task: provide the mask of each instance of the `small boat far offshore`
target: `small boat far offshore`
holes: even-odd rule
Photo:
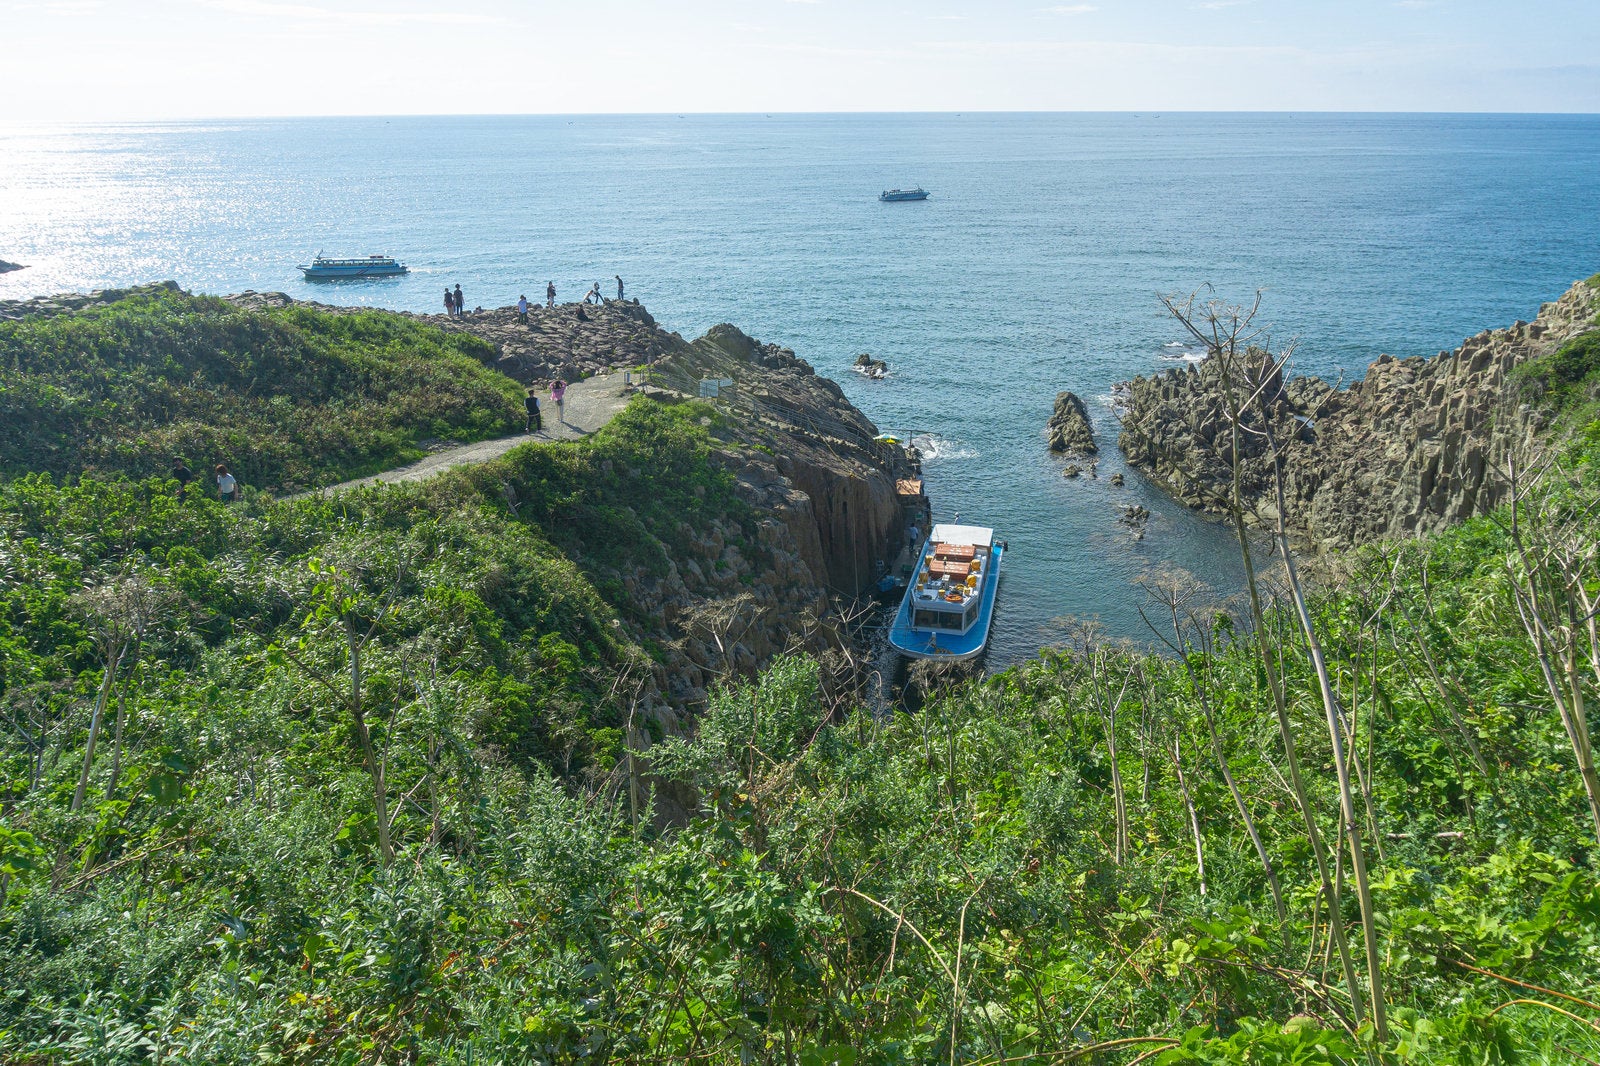
[[[996,541],[991,528],[943,523],[935,524],[921,552],[904,597],[889,632],[889,645],[910,658],[960,662],[978,657],[985,649],[994,613],[1005,541]]]
[[[929,194],[919,186],[911,190],[893,189],[883,191],[879,197],[880,201],[888,202],[918,201],[927,199]]]
[[[366,257],[341,259],[325,257],[319,253],[310,266],[300,266],[306,280],[321,280],[397,276],[409,273],[409,267],[389,256],[374,254]]]

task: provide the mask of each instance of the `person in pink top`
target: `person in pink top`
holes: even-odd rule
[[[557,407],[559,421],[564,423],[564,395],[568,384],[563,379],[557,379],[553,384],[551,390],[551,399]]]

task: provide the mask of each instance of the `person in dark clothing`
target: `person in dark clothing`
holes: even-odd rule
[[[547,301],[547,307],[553,307],[556,295],[556,291],[552,280],[547,283],[546,295]]]
[[[454,289],[453,297],[457,316],[459,317],[464,316],[464,298],[461,287],[458,283]]]
[[[535,389],[529,388],[526,393],[525,400],[525,408],[527,421],[526,426],[526,432],[530,434],[540,431],[542,427],[542,417]]]
[[[451,290],[446,286],[444,293],[444,306],[448,317],[453,315],[456,307],[455,298]]]
[[[185,498],[187,486],[195,477],[193,471],[189,469],[181,458],[174,458],[172,467],[170,476],[180,484],[176,496],[180,501]]]
[[[617,287],[617,293],[616,298],[620,303],[624,298],[624,286],[623,279],[618,275],[614,275]]]

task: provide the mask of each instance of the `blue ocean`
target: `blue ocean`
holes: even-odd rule
[[[1136,579],[1158,565],[1182,566],[1226,594],[1240,581],[1229,533],[1173,504],[1131,472],[1119,489],[1112,384],[1173,366],[1194,355],[1156,297],[1202,290],[1236,303],[1264,288],[1264,317],[1278,343],[1298,341],[1297,371],[1351,379],[1377,354],[1431,355],[1482,329],[1528,318],[1600,263],[1600,116],[1251,114],[985,114],[298,119],[0,130],[0,257],[29,267],[0,277],[0,299],[170,279],[197,291],[281,290],[300,298],[437,313],[443,287],[460,283],[471,307],[540,297],[548,280],[567,301],[618,273],[663,325],[690,338],[722,320],[797,350],[884,428],[920,438],[936,517],[992,525],[1011,543],[991,662],[1015,662],[1062,638],[1072,619],[1097,618],[1111,634],[1148,641]],[[1097,478],[1064,479],[1041,434],[1059,389],[1075,390],[1090,404],[1103,448]],[[306,284],[295,267],[320,251],[333,255],[395,254],[413,268],[406,278],[350,284]],[[1145,538],[1135,541],[1115,520],[1123,502],[1153,511]],[[889,378],[871,382],[847,371],[861,351],[889,362]],[[932,194],[925,202],[880,204],[879,190],[919,183]]]

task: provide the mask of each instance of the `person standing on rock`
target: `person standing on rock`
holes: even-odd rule
[[[458,283],[454,289],[454,301],[457,317],[463,317],[465,312],[464,298],[461,287]]]
[[[603,298],[600,292],[600,286],[598,281],[594,282],[590,291],[584,296],[584,302],[588,303],[592,302],[597,305],[603,304]]]
[[[553,281],[547,281],[546,297],[547,299],[547,308],[553,307],[555,300],[556,292]]]
[[[558,378],[553,384],[551,390],[551,398],[558,410],[558,421],[565,425],[564,408],[564,399],[567,383],[562,379]]]
[[[535,388],[529,387],[526,391],[525,402],[526,420],[526,432],[530,434],[540,431],[542,427],[542,416]]]
[[[616,298],[618,302],[624,301],[624,286],[623,279],[618,275],[614,275],[617,287],[617,293]]]
[[[453,316],[456,307],[455,298],[450,288],[446,287],[444,293],[444,306],[447,317]]]
[[[520,296],[517,304],[519,317],[521,324],[527,325],[527,317],[529,306],[527,298],[525,294]]]

